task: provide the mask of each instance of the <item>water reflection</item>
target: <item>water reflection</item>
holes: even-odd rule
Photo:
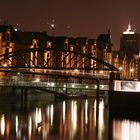
[[[3,113],[1,116],[0,126],[1,124],[1,135],[3,136],[5,132],[5,115]]]
[[[77,128],[77,112],[78,114],[77,109],[77,101],[72,101],[71,104],[71,127],[72,125],[71,130],[71,134],[72,138],[73,138],[76,132]]]
[[[97,102],[95,98],[94,105],[94,119],[95,125],[94,123],[96,130],[96,138],[100,140],[101,139],[105,139],[103,133],[104,135],[105,127],[107,129],[108,128],[108,124],[106,123],[105,125],[105,122],[107,122],[107,118],[105,121],[105,113],[107,115],[108,111],[107,113],[107,109],[106,112],[104,112],[104,103],[103,99],[99,102],[99,106],[97,106]]]
[[[31,139],[32,129],[32,120],[30,116],[29,119],[29,127],[28,125],[29,133],[29,139]]]
[[[65,116],[66,110],[66,101],[63,101],[63,126],[65,123],[65,118],[66,114]]]
[[[41,130],[42,116],[41,108],[36,108],[36,112],[35,119],[36,127],[38,130],[39,133]]]
[[[113,139],[116,140],[140,140],[140,122],[127,120],[126,119],[120,120],[114,119],[113,122]]]
[[[85,123],[87,126],[88,122],[88,100],[85,100]]]
[[[12,107],[8,105],[8,111],[4,110],[0,107],[0,139],[9,140],[9,139],[20,140],[140,140],[140,122],[128,119],[113,119],[109,122],[108,108],[105,107],[104,103],[104,99],[100,99],[100,101],[97,110],[97,103],[96,99],[92,98],[90,99],[79,99],[62,101],[56,102],[52,104],[46,105],[41,105],[39,104],[33,107],[28,107],[26,110],[12,109]],[[109,133],[111,133],[111,137],[108,136]]]

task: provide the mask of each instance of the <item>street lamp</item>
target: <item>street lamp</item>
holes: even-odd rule
[[[52,36],[55,36],[55,24],[53,23],[51,24]]]
[[[122,69],[122,67],[119,67],[120,72]]]
[[[5,63],[4,62],[3,67],[7,67],[7,63]]]
[[[20,72],[17,72],[17,75],[20,75]]]
[[[35,78],[37,79],[33,82],[40,82],[40,79],[39,78]]]
[[[51,24],[51,26],[53,29],[55,25],[53,24]]]

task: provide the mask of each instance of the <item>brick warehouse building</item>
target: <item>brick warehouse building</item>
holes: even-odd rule
[[[69,38],[61,36],[55,36],[57,37],[47,35],[47,33],[45,32],[31,32],[19,31],[15,30],[13,26],[11,25],[0,25],[0,54],[4,54],[6,52],[11,52],[17,49],[26,48],[52,48],[61,50],[62,49],[74,51],[78,51],[93,57],[96,57],[103,60],[108,63],[113,64],[112,53],[112,48],[111,35],[109,30],[107,34],[100,34],[98,38],[96,39],[89,39],[85,37]],[[59,63],[58,60],[63,59],[65,59],[64,58],[63,54],[56,54],[57,58],[51,58],[52,60],[50,61],[55,62],[56,67],[59,67]],[[50,59],[51,54],[49,53],[51,52],[44,52],[44,56],[45,60]],[[92,63],[94,66],[94,68],[97,68],[97,62],[93,60],[86,66],[89,67]],[[73,56],[68,56],[65,63],[69,62],[69,58]],[[32,61],[33,60],[34,60],[33,54],[30,55]],[[99,71],[93,71],[94,74],[99,73],[101,72]],[[34,65],[31,61],[30,65]],[[37,64],[39,62],[33,62]],[[9,64],[10,66],[10,62],[8,62]],[[52,52],[55,53],[57,52]],[[35,56],[38,57],[40,56]]]

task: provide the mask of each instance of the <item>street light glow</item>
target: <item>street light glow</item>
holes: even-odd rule
[[[34,81],[36,82],[40,82],[40,79],[38,78]]]
[[[130,72],[133,72],[134,71],[133,67],[131,70],[130,68]]]
[[[119,67],[120,72],[122,69],[122,67]]]
[[[7,63],[5,63],[4,62],[3,67],[7,67]]]
[[[51,24],[51,26],[53,29],[55,25],[53,24]]]

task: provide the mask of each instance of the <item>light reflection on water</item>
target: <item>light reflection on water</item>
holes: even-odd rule
[[[0,124],[0,138],[5,138],[5,140],[8,140],[9,138],[14,139],[24,139],[35,140],[33,139],[42,140],[48,139],[53,140],[55,139],[60,140],[66,139],[69,140],[74,140],[81,139],[79,140],[90,139],[88,140],[93,139],[97,137],[96,134],[96,125],[99,125],[99,139],[104,140],[103,137],[106,138],[102,135],[106,135],[104,132],[105,125],[104,121],[104,108],[103,99],[100,103],[99,108],[99,115],[98,124],[94,121],[97,121],[95,117],[96,117],[96,107],[95,109],[96,100],[92,99],[81,99],[79,100],[70,100],[54,103],[55,104],[46,105],[46,107],[37,106],[32,110],[27,109],[27,111],[22,112],[12,112],[12,111],[9,113],[5,112],[5,114],[0,114],[0,119],[1,117]]]
[[[127,119],[120,120],[114,119],[113,124],[113,139],[116,140],[140,140],[140,122],[127,120]]]
[[[3,136],[5,132],[5,115],[3,113],[1,116],[0,127],[1,125],[1,135]]]
[[[3,111],[0,107],[0,139],[9,140],[9,139],[20,140],[76,140],[132,140],[140,140],[140,122],[123,119],[113,119],[109,125],[108,119],[109,121],[108,108],[105,107],[103,98],[100,100],[99,107],[98,111],[96,107],[97,103],[96,100],[92,98],[93,99],[82,99],[62,101],[47,105],[43,106],[41,105],[37,105],[33,109],[26,108],[26,110],[22,110],[18,111],[10,109],[7,111]],[[109,137],[109,133],[111,133],[111,137]],[[111,131],[108,133],[109,129]]]

